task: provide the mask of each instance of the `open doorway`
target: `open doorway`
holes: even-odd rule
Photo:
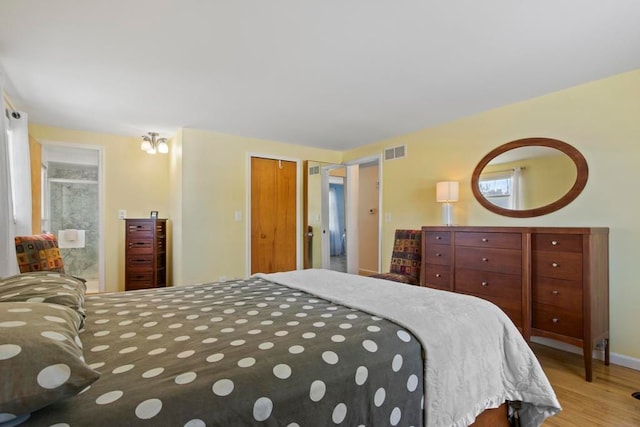
[[[345,165],[328,165],[322,166],[321,202],[322,220],[322,268],[364,275],[370,275],[380,272],[380,233],[381,173],[379,156],[354,160]]]
[[[54,234],[57,238],[66,273],[86,280],[87,292],[99,292],[104,290],[103,270],[102,229],[102,191],[101,150],[97,148],[86,148],[77,146],[43,143],[41,172],[42,186],[42,231]]]

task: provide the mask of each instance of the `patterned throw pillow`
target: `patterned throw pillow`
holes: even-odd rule
[[[85,314],[84,305],[86,289],[85,283],[78,279],[71,276],[54,272],[45,271],[21,274],[2,279],[0,279],[0,302],[16,301],[27,302],[42,302],[60,304],[71,308],[78,312],[81,316],[80,320],[84,322]],[[83,326],[81,322],[79,329]]]
[[[57,244],[57,240],[55,236],[51,234],[39,234],[41,235],[23,236],[15,236],[16,251],[19,268],[21,273],[36,271],[56,271],[64,274],[63,261]]]
[[[2,377],[0,384],[0,422],[8,422],[52,403],[75,395],[99,378],[100,374],[89,367],[84,361],[81,342],[78,335],[79,314],[70,308],[55,304],[20,302],[0,303],[0,370]]]

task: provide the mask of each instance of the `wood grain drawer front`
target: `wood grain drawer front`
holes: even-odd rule
[[[152,254],[154,250],[153,244],[153,240],[131,240],[127,242],[127,254],[131,255],[132,254]]]
[[[491,248],[514,249],[521,250],[522,240],[521,233],[502,233],[480,232],[455,232],[455,246],[461,246],[484,247]]]
[[[430,287],[441,289],[449,290],[451,289],[450,282],[450,268],[449,266],[434,264],[425,264],[425,286]]]
[[[449,245],[451,240],[451,232],[426,231],[428,232],[424,232],[424,238],[427,245],[437,244],[442,245]]]
[[[581,282],[568,281],[555,279],[544,277],[534,277],[533,282],[533,300],[534,304],[543,304],[551,306],[558,307],[573,313],[580,313],[582,310],[583,295]]]
[[[153,255],[149,254],[140,254],[138,255],[134,254],[130,254],[127,258],[127,266],[131,268],[147,268],[151,269],[153,266]]]
[[[426,252],[424,255],[424,261],[429,264],[450,265],[451,261],[451,249],[449,245],[432,245],[430,244],[426,246]]]
[[[571,252],[582,253],[583,247],[583,239],[582,235],[574,234],[556,234],[534,233],[532,236],[532,250],[535,251]]]
[[[127,284],[134,282],[145,282],[148,287],[153,281],[153,270],[137,269],[132,269],[127,272]]]
[[[484,249],[467,247],[456,247],[455,256],[457,266],[470,269],[489,271],[511,274],[520,275],[522,270],[522,255],[520,251],[505,249],[494,249],[488,248]]]
[[[154,287],[151,279],[147,280],[128,280],[127,285],[127,290],[136,290],[147,289],[151,287]]]
[[[533,316],[533,327],[539,329],[561,335],[564,335],[580,339],[583,337],[582,324],[582,312],[572,312],[544,304],[534,304],[532,316]]]
[[[523,326],[522,317],[522,308],[521,301],[501,296],[481,296],[471,293],[456,291],[456,292],[473,296],[479,297],[488,301],[489,301],[499,307],[512,321],[516,326],[521,327]]]
[[[522,288],[522,277],[518,275],[505,274],[487,271],[481,271],[461,268],[457,268],[455,272],[455,290],[480,296],[501,296],[510,299],[514,299],[519,304],[521,304]]]
[[[575,281],[582,281],[582,254],[569,252],[553,252],[535,251],[532,256],[533,268],[532,266],[534,276],[541,277],[547,277]]]
[[[127,231],[126,229],[127,236],[132,237],[138,238],[142,237],[152,238],[154,234],[154,222],[149,221],[139,222],[133,222],[127,225]]]

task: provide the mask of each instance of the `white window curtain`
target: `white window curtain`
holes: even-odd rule
[[[8,136],[7,132],[8,126],[2,84],[2,77],[0,74],[0,183],[0,277],[5,277],[17,273],[17,263],[15,259],[15,248],[13,240],[13,211],[11,201],[11,194],[9,169]]]
[[[27,117],[25,113],[7,112],[3,95],[0,123],[0,191],[0,241],[2,252],[0,259],[0,277],[6,277],[18,273],[14,239],[15,235],[32,234],[31,189],[30,158],[27,125]],[[0,94],[2,88],[0,83]]]
[[[32,234],[32,201],[31,184],[30,153],[27,123],[27,114],[23,112],[11,112],[8,120],[9,124],[8,142],[10,161],[10,185],[12,189],[12,197],[15,235],[25,235]]]

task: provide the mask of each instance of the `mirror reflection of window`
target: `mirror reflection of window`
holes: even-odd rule
[[[484,173],[480,176],[479,183],[479,190],[488,201],[497,206],[507,209],[522,209],[522,204],[520,196],[519,198],[521,183],[521,168],[513,168],[513,169]]]

